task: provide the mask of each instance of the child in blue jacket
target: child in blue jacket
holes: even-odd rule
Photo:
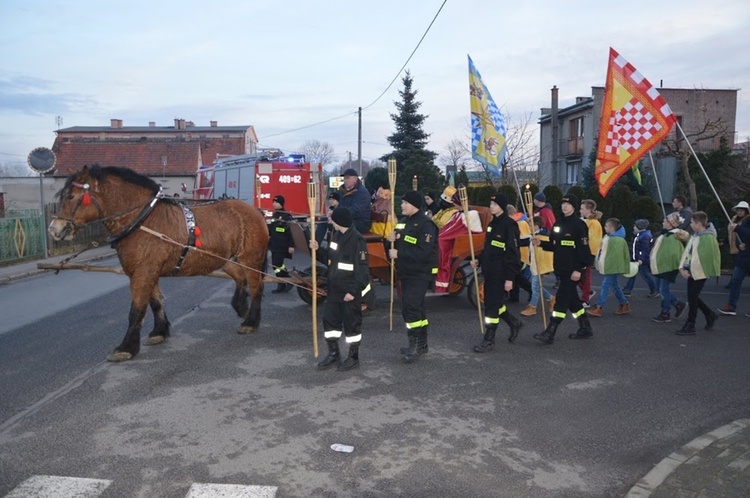
[[[649,287],[649,298],[655,298],[660,296],[658,289],[650,271],[650,254],[653,242],[653,237],[651,232],[648,228],[649,224],[648,220],[642,219],[637,219],[635,223],[633,231],[635,237],[632,244],[632,260],[640,266],[638,272]],[[636,276],[629,278],[623,291],[626,296],[630,296],[636,280]]]

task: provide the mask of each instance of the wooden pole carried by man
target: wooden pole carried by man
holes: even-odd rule
[[[473,237],[470,224],[468,197],[466,187],[459,184],[458,191],[464,214],[467,228],[471,259],[472,263],[475,259],[475,251],[473,241]],[[480,329],[483,335],[484,333],[484,321],[481,308],[482,306],[482,300],[480,299],[478,275],[476,265],[472,265],[476,296],[477,308],[480,325]]]
[[[388,170],[389,184],[391,191],[391,221],[392,227],[396,228],[395,205],[395,194],[397,175],[397,165],[395,159],[388,159]],[[395,260],[391,259],[390,264],[390,299],[389,322],[389,331],[393,332],[393,312],[394,296],[395,274]],[[391,241],[390,245],[390,249],[393,250],[395,246],[395,241]]]
[[[311,245],[312,271],[312,324],[313,344],[314,358],[318,357],[317,313],[317,267],[316,250],[315,245]],[[317,198],[317,185],[311,176],[307,186],[307,195],[310,214],[310,232],[314,238],[315,230],[315,222]]]

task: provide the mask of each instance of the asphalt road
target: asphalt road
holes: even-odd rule
[[[45,275],[0,287],[0,315],[16,316],[22,310],[5,297],[30,291],[29,285],[65,285],[70,304],[34,320],[25,319],[0,336],[0,497],[33,475],[73,476],[112,480],[102,497],[183,497],[193,482],[278,486],[278,497],[326,496],[571,497],[621,496],[657,462],[688,441],[726,423],[749,416],[750,318],[721,317],[714,331],[683,338],[672,333],[681,323],[655,324],[649,319],[659,311],[657,301],[647,299],[642,283],[635,288],[632,315],[615,317],[612,296],[602,319],[592,319],[596,337],[586,341],[569,341],[566,335],[576,327],[567,319],[554,346],[539,345],[530,335],[541,328],[541,315],[527,320],[516,344],[507,344],[503,325],[495,351],[481,356],[470,349],[480,338],[477,314],[464,297],[429,297],[430,353],[412,365],[402,363],[397,350],[407,342],[396,302],[395,332],[388,332],[388,287],[376,285],[379,307],[365,318],[360,368],[348,373],[315,370],[309,308],[293,293],[275,296],[267,285],[260,331],[247,337],[234,333],[239,321],[229,306],[232,282],[208,278],[164,279],[162,284],[174,336],[162,346],[144,347],[133,361],[115,365],[102,361],[124,334],[129,304],[128,289],[101,282],[102,293],[75,294],[82,285],[97,289],[97,275],[86,274],[85,282],[70,286],[66,275]],[[706,285],[705,299],[713,308],[724,302],[726,278]],[[329,447],[336,442],[355,446],[352,453],[336,453]],[[45,307],[43,298],[32,303],[26,313]]]

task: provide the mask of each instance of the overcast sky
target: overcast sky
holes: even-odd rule
[[[395,130],[390,116],[402,85],[400,79],[373,105],[397,74],[442,5],[444,0],[310,0],[213,2],[186,0],[162,0],[115,2],[84,0],[56,1],[1,0],[0,5],[0,162],[21,161],[37,146],[52,147],[57,115],[63,118],[63,126],[108,126],[111,118],[123,119],[126,126],[171,125],[179,117],[207,127],[212,119],[223,125],[254,125],[262,146],[292,151],[311,138],[327,142],[334,146],[339,160],[357,152],[357,107],[363,107],[363,158],[372,160],[391,150],[385,138]],[[750,9],[746,0],[578,1],[550,1],[448,0],[409,65],[430,138],[429,148],[442,155],[450,139],[469,140],[467,53],[471,56],[493,98],[511,120],[538,119],[540,108],[550,106],[550,87],[559,86],[561,107],[573,104],[576,96],[591,96],[591,86],[603,86],[610,45],[654,84],[672,88],[739,88],[736,126],[740,142],[750,138]],[[352,113],[346,117],[297,131],[291,130]]]

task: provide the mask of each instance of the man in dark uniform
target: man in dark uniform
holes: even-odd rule
[[[580,204],[575,195],[568,194],[563,197],[561,207],[564,217],[554,224],[549,241],[541,241],[536,237],[532,239],[533,246],[541,246],[543,250],[553,251],[553,262],[555,271],[560,277],[560,284],[555,297],[555,304],[551,319],[546,329],[541,333],[533,335],[534,339],[538,340],[546,344],[552,344],[558,327],[565,317],[568,310],[579,321],[579,328],[575,334],[570,334],[569,339],[580,339],[587,338],[593,335],[590,323],[577,293],[577,285],[585,268],[591,264],[592,257],[588,244],[588,228],[584,221],[575,215],[577,209]]]
[[[514,280],[521,270],[520,252],[518,247],[519,231],[517,222],[508,216],[507,210],[508,200],[505,195],[498,193],[490,198],[489,209],[493,216],[487,227],[484,248],[479,260],[484,278],[484,297],[486,330],[482,341],[474,347],[474,352],[483,353],[492,350],[495,343],[495,335],[501,319],[509,325],[510,329],[509,342],[513,342],[517,337],[523,322],[509,312],[505,304],[506,292],[510,292],[513,288]],[[478,266],[476,260],[471,263],[473,268]]]
[[[421,211],[422,199],[418,191],[409,191],[403,195],[401,205],[403,216],[388,237],[389,241],[395,242],[395,249],[389,249],[389,256],[396,261],[396,268],[402,291],[402,316],[406,324],[409,345],[401,350],[405,362],[410,363],[416,360],[418,356],[428,352],[427,336],[429,323],[425,311],[425,294],[436,276],[438,263],[437,226]]]
[[[291,257],[294,251],[294,241],[288,224],[293,218],[288,212],[284,211],[285,198],[281,195],[276,195],[273,199],[273,203],[274,211],[272,217],[272,221],[269,225],[269,248],[271,252],[272,265],[275,276],[285,278],[290,277],[284,264],[284,260]],[[285,283],[279,282],[276,289],[271,292],[275,293],[288,292],[294,286],[290,283]]]
[[[329,352],[326,357],[318,363],[318,369],[325,369],[338,363],[337,371],[345,371],[359,366],[358,353],[362,337],[361,330],[362,317],[361,304],[361,297],[369,291],[369,267],[367,246],[365,240],[353,226],[353,220],[350,212],[347,208],[339,207],[333,211],[331,215],[334,231],[329,247],[318,252],[317,257],[328,264],[327,285],[327,296],[323,315],[324,333]],[[344,332],[349,348],[348,358],[341,363],[338,340]],[[315,240],[310,240],[310,247],[317,250],[319,246]]]

